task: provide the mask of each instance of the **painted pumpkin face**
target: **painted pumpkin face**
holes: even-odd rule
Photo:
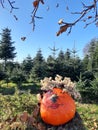
[[[74,117],[76,108],[75,105],[75,103],[71,96],[67,93],[62,91],[60,88],[53,88],[53,90],[51,91],[47,91],[49,92],[45,93],[41,101],[40,110],[41,117],[44,122],[48,124],[55,125],[60,125],[65,123],[69,121]]]

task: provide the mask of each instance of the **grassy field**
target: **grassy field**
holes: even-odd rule
[[[0,103],[0,130],[46,130],[47,129],[43,129],[45,128],[41,126],[41,123],[39,126],[41,127],[38,129],[38,126],[36,129],[31,127],[28,129],[27,129],[28,125],[28,123],[30,127],[30,122],[33,122],[33,125],[38,125],[38,124],[34,123],[38,120],[39,117],[33,117],[32,114],[33,113],[36,113],[37,109],[36,111],[35,108],[37,105],[38,104],[36,94],[38,93],[39,89],[39,84],[22,84],[22,87],[18,88],[17,88],[16,84],[11,84],[13,83],[8,84],[8,87],[6,84],[2,83],[0,83]],[[87,104],[76,102],[76,105],[77,111],[79,114],[83,122],[84,127],[85,125],[86,130],[98,130],[98,104]],[[48,130],[59,130],[58,128],[53,127]],[[60,130],[69,130],[71,129],[62,129],[60,126]],[[81,129],[73,129],[70,130],[79,130]],[[27,119],[29,119],[28,122],[27,124]],[[22,117],[22,119],[19,118]],[[35,109],[35,112],[34,111]]]
[[[36,94],[30,94],[30,92],[29,91],[25,93],[19,93],[19,91],[16,91],[14,95],[4,95],[0,94],[0,130],[18,130],[16,129],[11,129],[9,126],[13,125],[10,123],[14,123],[20,120],[18,119],[17,115],[19,115],[25,111],[30,115],[34,109],[34,107],[35,107],[37,103]],[[83,104],[76,102],[77,110],[79,114],[82,119],[85,126],[87,130],[98,130],[98,104]],[[26,123],[24,127],[22,126],[24,130],[26,126]],[[17,119],[15,118],[16,116],[17,118]],[[22,123],[21,125],[23,125]],[[21,128],[20,130],[22,130]],[[15,124],[14,125],[15,127]]]
[[[78,111],[80,115],[83,120],[85,127],[86,125],[87,130],[98,130],[98,104],[84,104],[76,103],[77,105],[77,111]]]

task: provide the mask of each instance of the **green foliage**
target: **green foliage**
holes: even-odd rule
[[[90,42],[85,48],[86,52],[85,50],[84,64],[84,65],[86,68],[85,69],[89,71],[97,71],[98,73],[98,39],[95,39],[95,38],[90,41]],[[85,65],[86,63],[86,66]]]
[[[0,80],[4,80],[6,77],[6,73],[2,71],[0,71]]]
[[[22,90],[23,92],[30,91],[30,93],[35,94],[39,92],[40,88],[39,84],[35,83],[23,83],[19,88],[21,94]]]
[[[23,71],[26,78],[27,79],[31,78],[30,77],[30,75],[33,65],[33,60],[29,54],[23,61],[21,64],[21,67]]]
[[[53,56],[49,55],[49,57],[47,59],[47,76],[49,77],[53,77],[53,79],[56,75],[57,74],[61,72],[62,71],[58,69],[59,65],[58,63],[57,65],[57,62],[55,58]],[[61,67],[60,69],[62,69]]]
[[[80,115],[83,120],[85,127],[86,125],[86,130],[97,130],[98,128],[98,104],[83,104],[77,103],[77,111],[78,111]]]
[[[37,81],[35,80],[39,81],[46,76],[46,69],[47,67],[44,59],[42,54],[41,49],[39,49],[33,61],[33,66],[30,74],[30,78],[32,78],[34,82],[35,81]]]
[[[40,91],[40,87],[39,83],[22,83],[21,86],[17,86],[18,84],[11,82],[7,83],[3,80],[4,81],[0,81],[0,93],[4,95],[13,95],[16,91],[17,89],[21,95],[22,94],[26,92],[30,91],[30,93],[35,94],[39,92]]]
[[[15,87],[9,87],[11,88],[5,87],[0,87],[0,93],[2,93],[2,95],[13,95],[15,92]]]
[[[80,92],[83,100],[83,102],[97,102],[98,104],[98,99],[97,101],[98,97],[98,80],[97,76],[95,76],[91,73],[93,72],[86,72],[85,74],[81,75],[80,74],[80,79],[79,80],[76,84],[77,88]]]
[[[98,78],[97,75],[93,81],[91,81],[91,91],[93,94],[94,98],[98,99]]]
[[[11,80],[15,83],[19,84],[20,87],[20,83],[21,84],[26,81],[25,76],[24,78],[23,74],[19,73],[21,74],[16,74],[16,75],[11,77]]]
[[[10,80],[15,83],[19,85],[17,86],[20,87],[22,83],[26,81],[25,75],[24,74],[21,68],[19,67],[21,66],[16,66],[16,68],[14,68],[11,75]]]
[[[79,58],[77,54],[77,50],[75,48],[71,50],[67,49],[64,53],[61,49],[58,54],[59,55],[56,55],[56,51],[59,50],[55,48],[51,49],[53,53],[46,58],[48,59],[46,59],[43,57],[41,49],[38,50],[34,58],[33,58],[29,55],[24,59],[22,63],[7,61],[6,66],[4,66],[4,63],[0,63],[0,78],[1,80],[5,80],[7,84],[6,84],[8,88],[8,82],[13,82],[17,84],[18,88],[23,89],[21,90],[25,89],[27,90],[30,88],[31,91],[34,91],[32,85],[29,84],[29,85],[23,87],[23,83],[30,82],[36,83],[45,78],[46,77],[51,77],[54,79],[57,74],[62,76],[63,77],[70,77],[72,81],[73,81],[77,82],[77,86],[81,93],[84,100],[86,99],[83,97],[86,97],[87,101],[89,101],[93,99],[96,99],[97,95],[97,82],[94,76],[98,74],[98,39],[94,39],[93,38],[86,48],[85,57],[82,59]],[[9,29],[9,33],[7,29],[7,33],[5,30],[6,35],[10,35],[9,36],[11,40],[10,31]],[[0,47],[2,48],[2,44],[7,45],[2,42],[2,38],[0,42],[1,42]],[[0,36],[5,37],[3,33],[1,33],[2,35]],[[6,88],[6,94],[8,90],[10,89]],[[4,71],[4,67],[6,68],[6,71]],[[81,74],[81,81],[79,78]],[[5,39],[7,38],[3,38],[3,41]],[[10,42],[13,43],[10,39]],[[5,60],[9,60],[11,59],[7,59]],[[12,53],[14,53],[13,50]],[[11,46],[12,48],[12,43]],[[14,93],[14,88],[13,91]]]
[[[4,28],[6,29],[3,29],[1,35],[0,48],[0,58],[4,60],[5,61],[9,60],[13,60],[15,58],[16,54],[14,51],[15,51],[15,47],[13,46],[12,46],[14,42],[10,41],[12,40],[11,37],[11,30],[7,29],[9,28]]]
[[[10,93],[10,95],[14,94],[17,86],[16,84],[11,82],[10,83],[6,83],[3,79],[1,82],[0,80],[0,93],[4,95],[9,95]]]
[[[27,112],[32,113],[33,110],[35,105],[36,105],[37,102],[36,95],[32,94],[30,94],[29,90],[27,93],[21,94],[20,94],[18,90],[17,90],[14,95],[10,96],[12,95],[8,95],[4,96],[0,95],[0,108],[3,108],[1,109],[0,110],[0,121],[6,120],[8,117],[12,118],[14,116],[19,113],[22,113],[24,111],[29,111]]]
[[[3,83],[2,82],[1,87],[6,87],[11,88],[12,87],[16,87],[18,86],[14,83],[10,82],[11,83],[6,84],[8,83]]]
[[[19,91],[15,91],[17,92],[13,95],[12,96],[8,95],[6,96],[0,95],[0,127],[5,130],[15,130],[19,129],[26,130],[47,130],[51,128],[52,130],[56,130],[61,129],[71,130],[72,127],[74,129],[72,130],[76,130],[77,126],[79,129],[80,130],[93,130],[91,129],[97,130],[98,128],[98,105],[96,104],[86,104],[76,103],[78,116],[76,112],[76,118],[73,119],[73,124],[69,124],[72,122],[70,122],[62,126],[51,126],[42,122],[42,121],[39,115],[39,108],[35,105],[37,105],[37,101],[36,96],[37,95],[31,94],[29,92],[22,94],[19,93]],[[70,126],[73,125],[73,127]],[[84,128],[85,126],[86,128],[86,129]]]

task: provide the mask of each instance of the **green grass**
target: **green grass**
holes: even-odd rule
[[[1,123],[8,125],[4,122],[6,122],[6,120],[11,119],[17,115],[18,115],[24,112],[25,111],[27,111],[30,115],[33,112],[34,108],[35,107],[37,103],[36,94],[32,94],[28,91],[24,93],[20,94],[18,90],[14,93],[16,94],[10,95],[2,95],[1,93],[0,98],[0,124],[3,124]],[[86,127],[87,130],[98,130],[98,104],[86,104],[76,103],[76,107],[78,112],[79,113],[81,118],[82,118],[83,122]],[[6,128],[9,126],[6,126],[4,130],[10,130]]]
[[[98,130],[98,104],[83,104],[77,103],[77,110],[79,113],[83,121],[85,126],[86,126],[87,130]]]
[[[0,122],[1,120],[5,120],[9,117],[12,117],[16,115],[17,114],[22,113],[24,111],[28,111],[29,113],[33,113],[32,112],[34,108],[37,103],[36,95],[34,94],[30,94],[30,92],[27,92],[23,94],[20,94],[19,91],[15,91],[17,92],[13,95],[2,95],[1,93],[0,98]]]

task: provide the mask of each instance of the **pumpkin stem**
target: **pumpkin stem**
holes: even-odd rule
[[[58,98],[57,94],[53,94],[50,98],[53,103],[55,103],[56,102]]]

